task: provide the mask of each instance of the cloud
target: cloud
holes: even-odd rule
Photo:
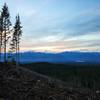
[[[33,37],[30,38],[31,42],[26,45],[26,48],[30,48],[32,50],[36,50],[41,51],[45,50],[58,52],[61,51],[71,50],[92,51],[99,51],[100,49],[100,23],[100,15],[94,12],[94,15],[92,11],[92,16],[91,18],[91,13],[82,14],[85,16],[78,16],[68,23],[66,22],[69,22],[65,19],[60,19],[62,20],[58,21],[59,18],[54,21],[53,19],[49,20],[45,20],[42,26],[41,24],[40,27],[36,27],[38,28],[32,31],[34,33],[39,33],[34,35],[38,36],[35,39],[33,33],[32,35]],[[99,8],[98,10],[100,10]],[[81,13],[80,15],[82,15]],[[79,20],[76,20],[77,19]],[[32,45],[29,45],[30,44]]]
[[[49,51],[54,52],[52,51],[56,52],[67,51],[65,50],[69,51],[74,50],[72,51],[77,50],[77,51],[79,50],[84,51],[88,50],[86,51],[99,51],[100,49],[100,41],[99,43],[100,39],[100,34],[96,33],[92,34],[92,35],[90,34],[84,35],[80,37],[74,37],[62,40],[59,39],[55,41],[55,39],[51,39],[55,37],[46,37],[48,38],[45,37],[43,42],[43,40],[39,40],[35,41],[36,40],[31,40],[30,42],[26,42],[25,45],[22,46],[23,49],[23,47],[26,48],[30,48],[28,49],[33,50],[42,51],[40,50],[45,51]],[[50,39],[52,40],[49,40]]]
[[[29,32],[30,33],[34,33],[32,34],[31,34],[33,39],[33,37],[35,37],[39,38],[40,36],[44,37],[46,36],[55,35],[59,33],[60,34],[65,36],[65,38],[70,37],[68,38],[75,36],[76,36],[76,37],[81,35],[92,34],[93,32],[97,32],[100,31],[100,15],[99,13],[100,9],[98,6],[97,8],[93,8],[80,13],[80,14],[75,17],[74,18],[69,20],[66,16],[62,16],[56,17],[54,19],[54,17],[42,19],[42,17],[40,17],[36,23],[33,18],[33,21],[30,21],[34,24],[32,24],[30,29]]]
[[[69,25],[66,26],[66,24],[64,28],[68,28],[66,27],[68,26],[69,29],[74,31],[69,33],[69,34],[73,36],[77,36],[84,35],[94,32],[96,32],[100,31],[100,12],[99,14],[100,10],[100,7],[96,7],[96,8],[93,9],[93,7],[90,11],[90,9],[85,12],[83,12],[75,18],[69,23]]]

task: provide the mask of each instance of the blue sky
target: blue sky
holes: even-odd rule
[[[21,18],[23,29],[23,34],[21,44],[21,50],[24,51],[30,50],[37,51],[57,52],[66,51],[100,51],[100,0],[0,0],[0,5],[1,9],[2,7],[5,2],[8,4],[11,16],[12,23],[14,24],[14,20],[17,13],[19,13]]]

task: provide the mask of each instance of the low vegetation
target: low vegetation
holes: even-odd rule
[[[67,82],[67,83],[69,86],[78,87],[80,88],[81,87],[92,89],[100,89],[100,64],[88,64],[80,63],[76,63],[70,64],[72,63],[66,64],[58,64],[42,63],[31,63],[33,64],[29,64],[21,65],[27,68],[35,71],[48,76],[59,79],[63,81]]]

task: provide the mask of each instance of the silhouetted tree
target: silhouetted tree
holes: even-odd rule
[[[7,3],[5,3],[2,9],[1,16],[2,20],[2,24],[3,38],[3,42],[4,48],[3,46],[4,50],[4,59],[5,63],[7,59],[6,60],[7,54],[6,55],[7,50],[7,44],[9,37],[10,39],[9,33],[10,35],[10,28],[11,24],[10,20],[10,16],[8,8],[9,7],[5,4]]]
[[[19,15],[17,17],[16,15],[16,20],[14,28],[13,37],[12,38],[11,49],[14,50],[12,51],[16,53],[16,62],[19,63],[19,58],[20,60],[19,55],[19,48],[20,50],[19,46],[22,33],[22,29],[21,31],[22,28]]]

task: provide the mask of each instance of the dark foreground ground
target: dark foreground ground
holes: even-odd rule
[[[17,69],[14,65],[8,65],[0,64],[0,100],[100,100],[100,92],[98,88],[98,90],[86,88],[78,88],[72,87],[67,85],[67,82],[65,83],[61,81],[57,80],[51,78],[35,72],[22,67],[18,67],[17,65]]]

